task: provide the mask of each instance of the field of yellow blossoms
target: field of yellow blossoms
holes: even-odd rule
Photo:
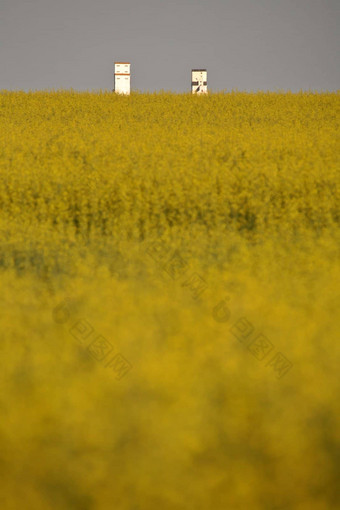
[[[108,92],[78,93],[73,91],[25,92],[0,92],[0,412],[0,506],[1,510],[335,510],[339,507],[337,480],[339,473],[339,311],[340,250],[339,93],[220,93],[201,97],[172,93],[142,94],[120,97]]]

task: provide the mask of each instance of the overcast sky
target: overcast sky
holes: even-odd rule
[[[71,88],[80,89],[113,89],[113,64],[115,60],[130,61],[132,65],[132,88],[143,91],[164,89],[181,92],[190,90],[191,68],[207,68],[209,88],[215,90],[307,90],[340,90],[340,43],[339,38],[340,0],[0,0],[0,89],[22,89]]]

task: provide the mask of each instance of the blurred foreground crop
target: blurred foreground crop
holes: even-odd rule
[[[339,356],[340,202],[338,145],[339,94],[218,93],[203,97],[169,94],[134,94],[125,98],[106,93],[46,92],[27,93],[2,91],[0,98],[0,276],[1,293],[0,460],[0,505],[1,509],[162,510],[330,510],[338,508],[336,484],[339,473],[338,443],[339,439],[338,368]]]

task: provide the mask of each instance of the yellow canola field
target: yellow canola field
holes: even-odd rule
[[[338,508],[339,364],[340,195],[339,158],[339,93],[220,93],[203,97],[166,93],[119,96],[106,92],[91,93],[63,92],[0,92],[0,350],[1,354],[0,397],[0,508],[4,510],[93,510],[332,510]]]

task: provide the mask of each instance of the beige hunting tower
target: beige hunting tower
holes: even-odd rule
[[[115,70],[114,89],[115,93],[129,95],[130,93],[130,69],[131,65],[127,62],[115,62]]]
[[[191,83],[192,87],[192,93],[195,94],[207,94],[208,92],[207,81],[207,70],[205,69],[193,69],[192,72],[192,79]]]

